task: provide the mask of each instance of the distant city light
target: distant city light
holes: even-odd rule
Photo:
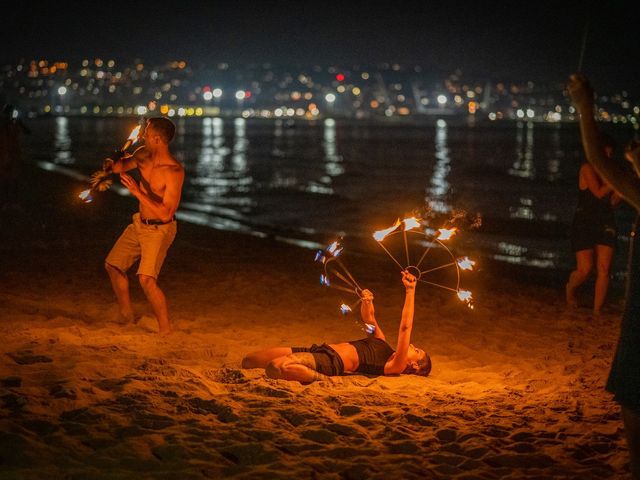
[[[336,100],[336,96],[332,93],[327,93],[329,94],[325,95],[325,100],[330,103],[332,103]]]
[[[212,93],[215,98],[219,98],[221,97],[223,92],[222,91],[220,88],[215,88]]]
[[[245,98],[245,91],[241,90],[237,90],[235,94],[235,97],[237,100],[241,100]]]
[[[446,96],[441,94],[442,95],[438,95],[437,100],[437,102],[441,105],[445,105],[447,102],[447,98]]]
[[[340,73],[339,72],[336,76],[336,80],[340,81],[340,82],[344,81],[345,77],[344,74]]]
[[[202,96],[205,101],[210,101],[213,97],[213,92],[209,91],[205,91]]]
[[[60,96],[65,95],[67,92],[67,88],[64,86],[60,86],[57,91]]]

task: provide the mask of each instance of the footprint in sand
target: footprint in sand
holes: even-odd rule
[[[43,355],[38,355],[34,354],[31,350],[26,350],[22,351],[19,351],[7,353],[7,355],[13,359],[17,364],[22,365],[26,365],[38,363],[49,363],[54,361],[51,358]]]

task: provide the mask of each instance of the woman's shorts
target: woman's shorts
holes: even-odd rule
[[[319,373],[329,376],[338,376],[344,374],[344,365],[342,359],[336,351],[325,343],[321,345],[314,344],[310,347],[292,347],[292,353],[307,352],[313,355],[316,365],[315,370]]]

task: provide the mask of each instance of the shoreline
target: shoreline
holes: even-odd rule
[[[24,478],[199,478],[389,478],[390,474],[407,478],[617,478],[628,474],[628,457],[618,407],[603,388],[619,332],[620,305],[612,305],[601,318],[590,318],[588,309],[566,310],[561,293],[548,285],[528,285],[485,270],[474,276],[475,310],[466,309],[452,294],[425,287],[417,291],[414,343],[427,349],[435,365],[429,378],[407,376],[374,378],[355,375],[309,385],[270,380],[259,370],[240,370],[241,356],[260,347],[342,341],[362,336],[356,317],[339,315],[340,292],[324,289],[318,283],[319,270],[312,251],[285,244],[181,222],[159,279],[167,296],[175,333],[161,339],[138,284],[130,277],[136,324],[116,324],[114,299],[101,262],[136,208],[132,199],[105,193],[87,207],[74,197],[85,184],[24,165],[13,200],[0,211],[0,330],[3,340],[0,370],[0,468],[6,476]],[[403,292],[397,272],[386,258],[351,255],[344,259],[360,283],[376,295],[376,315],[393,345]]]

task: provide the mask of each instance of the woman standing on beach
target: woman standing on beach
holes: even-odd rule
[[[576,268],[570,275],[565,288],[567,304],[571,307],[578,307],[576,289],[587,280],[593,268],[595,256],[596,278],[593,308],[593,315],[598,316],[606,298],[609,282],[609,274],[617,237],[617,231],[613,209],[620,201],[620,197],[615,193],[610,185],[603,181],[592,166],[586,160],[582,165],[579,172],[579,186],[578,203],[573,220],[571,232],[571,245],[576,257]],[[604,149],[608,158],[613,158],[614,144],[610,137],[602,135],[602,141]]]
[[[639,214],[636,219],[634,230],[631,234],[631,243],[629,255],[627,288],[620,335],[606,387],[621,406],[621,412],[630,453],[632,475],[634,480],[640,480],[640,248],[636,244],[640,229],[640,151],[640,144],[631,142],[625,152],[625,156],[633,165],[636,175],[629,175],[623,165],[609,157],[600,143],[599,132],[594,116],[595,111],[593,93],[586,79],[580,75],[572,75],[568,85],[569,92],[579,114],[582,139],[588,161]]]
[[[303,347],[276,347],[249,353],[242,361],[242,368],[264,368],[269,378],[298,381],[302,383],[308,383],[347,373],[377,375],[413,374],[427,376],[431,369],[431,361],[426,352],[410,344],[410,339],[413,325],[416,278],[404,270],[402,279],[405,289],[405,300],[402,312],[396,351],[387,343],[385,337],[374,316],[373,295],[369,290],[362,290],[361,312],[362,320],[371,326],[368,338],[343,343],[315,345],[309,348]]]

